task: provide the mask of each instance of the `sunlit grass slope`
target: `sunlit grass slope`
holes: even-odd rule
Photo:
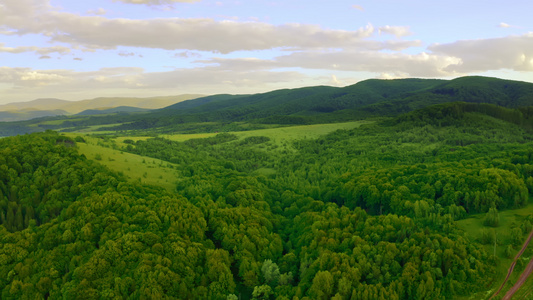
[[[115,171],[123,173],[131,179],[149,184],[163,187],[170,191],[175,189],[176,173],[172,164],[156,159],[137,155],[117,150],[126,145],[124,141],[129,139],[134,141],[147,139],[149,137],[117,137],[108,142],[103,141],[100,138],[80,133],[68,133],[67,135],[73,138],[79,135],[85,139],[87,143],[78,143],[80,153],[91,159],[103,164]],[[270,138],[272,143],[281,146],[288,146],[292,141],[302,139],[313,139],[340,129],[352,129],[368,123],[370,121],[358,121],[354,122],[327,124],[319,124],[247,131],[231,132],[236,135],[241,139],[252,136],[265,136]],[[202,133],[198,134],[161,135],[161,137],[175,141],[185,141],[191,139],[205,138],[214,136],[218,133]],[[118,149],[114,149],[111,147],[114,142]],[[260,173],[265,170],[259,170]]]
[[[242,139],[252,136],[266,136],[276,143],[281,144],[292,141],[302,139],[314,139],[340,129],[344,129],[346,130],[356,128],[364,124],[372,123],[369,121],[356,121],[352,122],[308,125],[284,127],[265,129],[245,131],[229,132],[236,135]],[[165,135],[160,136],[164,138],[175,141],[183,141],[196,138],[203,138],[215,136],[218,133],[201,133],[199,134],[187,134]]]
[[[84,154],[89,159],[95,160],[115,171],[121,172],[131,180],[162,187],[170,191],[175,190],[176,172],[173,164],[156,159],[137,155],[124,152],[103,146],[98,144],[99,138],[83,136],[87,143],[77,143],[80,154]],[[76,137],[76,134],[71,135]]]

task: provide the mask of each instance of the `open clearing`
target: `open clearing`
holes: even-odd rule
[[[83,136],[87,143],[77,143],[80,154],[84,154],[89,159],[95,160],[113,170],[124,174],[131,180],[162,187],[170,191],[174,191],[177,173],[173,164],[157,159],[137,155],[106,147],[100,144],[98,138]],[[72,134],[68,136],[74,137],[78,134]]]
[[[501,211],[499,213],[500,226],[494,228],[482,225],[485,218],[485,214],[478,214],[463,220],[457,221],[458,226],[466,232],[465,237],[473,241],[481,239],[483,229],[495,232],[497,240],[497,245],[484,245],[486,252],[492,254],[496,253],[499,260],[496,271],[497,273],[495,278],[487,278],[487,284],[491,283],[491,292],[484,295],[485,298],[497,290],[507,274],[508,269],[513,260],[514,256],[519,250],[521,246],[515,247],[512,259],[505,256],[505,249],[511,242],[511,229],[516,227],[523,223],[529,215],[533,215],[533,204],[531,200],[525,208]],[[507,291],[516,281],[520,274],[531,258],[531,249],[531,244],[519,260],[515,269],[509,280],[499,295],[504,295]],[[522,299],[530,290],[533,285],[533,279],[529,278],[521,289],[514,295],[518,299]],[[529,232],[522,234],[525,241]]]
[[[127,145],[123,142],[129,139],[134,141],[147,139],[150,137],[141,137],[123,136],[109,139],[106,141],[98,137],[88,135],[84,132],[73,132],[64,134],[71,137],[83,136],[87,143],[78,143],[80,153],[84,154],[87,158],[95,160],[115,171],[123,173],[132,180],[163,187],[169,191],[173,191],[175,187],[176,177],[175,166],[170,163],[156,159],[123,152],[119,149]],[[236,135],[241,139],[252,136],[265,136],[270,138],[273,144],[282,145],[290,144],[292,141],[302,139],[314,139],[340,129],[352,129],[372,122],[366,121],[351,122],[284,127],[267,129],[233,132],[229,132]],[[190,139],[205,138],[217,135],[219,133],[201,133],[197,134],[160,135],[160,137],[175,141],[185,141]],[[257,173],[270,175],[274,170],[266,169],[264,170],[258,170]]]
[[[275,128],[244,131],[228,132],[236,135],[241,139],[252,136],[264,136],[268,137],[273,141],[280,144],[284,142],[302,139],[314,139],[340,129],[348,130],[351,129],[356,128],[364,124],[368,124],[373,123],[370,121],[356,121],[352,122],[323,124],[318,124]],[[219,133],[201,133],[199,134],[187,134],[165,135],[159,136],[174,141],[183,141],[198,138],[205,138],[214,136]]]

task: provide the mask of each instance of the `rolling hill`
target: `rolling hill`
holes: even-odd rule
[[[465,102],[494,104],[506,107],[515,107],[533,105],[533,84],[485,77],[464,77],[448,81],[428,79],[368,80],[343,88],[326,87],[324,86],[279,90],[266,93],[250,95],[218,95],[186,101],[139,116],[132,117],[127,124],[117,127],[117,129],[146,129],[156,127],[170,127],[180,124],[196,122],[249,122],[273,124],[306,124],[336,122],[380,116],[393,116],[436,104],[460,101]]]
[[[81,119],[60,117],[16,124],[5,124],[0,127],[0,133],[6,136],[7,128],[16,126],[16,132],[24,133],[24,128],[30,127],[27,132],[49,129],[74,131],[78,128],[96,127],[100,125],[107,125],[105,130],[148,130],[160,132],[208,132],[265,128],[269,126],[314,124],[344,122],[375,117],[391,117],[433,105],[452,102],[485,103],[511,108],[533,106],[533,83],[507,80],[487,77],[469,76],[450,80],[422,79],[408,79],[386,80],[370,79],[342,88],[322,86],[277,90],[265,93],[245,95],[236,95],[222,94],[187,100],[144,113],[126,113],[98,116]],[[49,120],[66,120],[52,124]],[[108,103],[119,104],[108,99]],[[241,125],[245,123],[257,125]]]

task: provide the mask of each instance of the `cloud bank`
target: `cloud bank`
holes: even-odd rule
[[[4,0],[0,6],[0,36],[38,36],[49,45],[39,46],[0,44],[0,54],[11,55],[33,53],[43,64],[57,56],[69,56],[73,66],[92,63],[85,53],[111,53],[119,59],[134,63],[147,58],[143,49],[164,52],[170,66],[174,62],[187,62],[168,71],[151,71],[139,67],[103,68],[96,64],[91,72],[72,69],[16,68],[0,67],[0,91],[14,97],[18,94],[41,95],[62,92],[66,94],[88,89],[104,93],[108,91],[142,91],[169,94],[179,90],[198,93],[223,92],[231,90],[244,92],[278,87],[285,84],[292,86],[307,85],[316,80],[318,84],[349,84],[357,72],[370,73],[379,78],[414,77],[452,77],[497,70],[510,70],[520,72],[533,72],[533,33],[488,39],[473,39],[426,46],[423,41],[413,38],[415,34],[410,26],[379,25],[368,24],[348,30],[333,29],[313,24],[291,23],[273,24],[257,21],[217,20],[213,18],[153,18],[141,19],[108,17],[107,9],[102,8],[86,11],[87,16],[65,11],[51,5],[48,0]],[[125,4],[153,6],[200,2],[200,0],[114,0]],[[500,28],[517,28],[506,23],[500,23]],[[360,5],[351,5],[353,9],[364,11]]]

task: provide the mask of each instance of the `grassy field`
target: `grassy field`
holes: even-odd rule
[[[520,209],[508,210],[499,212],[500,225],[494,228],[484,226],[483,222],[485,218],[485,214],[479,214],[463,220],[457,221],[458,226],[465,231],[465,236],[472,241],[480,241],[483,229],[495,232],[497,240],[497,244],[495,248],[494,244],[484,246],[486,251],[491,254],[495,253],[499,260],[497,267],[497,274],[496,278],[487,278],[488,285],[492,282],[490,289],[486,294],[476,296],[470,299],[485,299],[498,289],[507,275],[508,269],[513,260],[514,256],[518,251],[521,246],[515,247],[512,258],[505,257],[505,249],[511,242],[511,229],[516,227],[526,220],[529,215],[533,214],[533,203],[530,202],[526,207]],[[520,274],[531,258],[531,251],[533,245],[529,245],[528,250],[522,256],[509,280],[500,294],[504,295],[507,290],[516,282]],[[515,294],[515,298],[521,299],[529,293],[533,287],[533,279],[529,278],[522,288]],[[523,234],[524,242],[529,232]]]
[[[131,180],[162,187],[170,191],[175,191],[176,172],[173,164],[156,159],[123,152],[104,146],[100,143],[98,138],[83,136],[87,143],[77,143],[80,154],[84,154],[89,159],[95,160],[115,171],[123,173]],[[74,137],[79,134],[68,134],[69,136]]]
[[[148,139],[150,137],[138,137],[126,136],[111,138],[104,140],[84,132],[65,133],[65,135],[72,137],[81,136],[86,140],[86,143],[78,143],[80,153],[84,154],[87,158],[95,160],[118,172],[122,172],[132,180],[163,187],[169,190],[174,190],[176,178],[175,166],[169,163],[160,160],[128,153],[117,150],[127,145],[123,142],[128,139],[135,141]],[[339,129],[352,129],[368,123],[368,121],[353,122],[285,127],[249,131],[231,132],[236,135],[241,139],[252,136],[265,136],[271,139],[270,143],[286,148],[290,145],[292,141],[300,139],[313,139]],[[218,133],[202,133],[198,134],[189,134],[161,135],[161,137],[176,141],[185,141],[190,139],[205,138],[214,136]],[[256,171],[259,174],[267,175],[272,174],[275,170],[267,169],[260,169]]]
[[[325,124],[318,124],[297,126],[283,127],[256,130],[229,132],[236,135],[242,139],[253,136],[265,136],[270,138],[275,143],[279,145],[301,139],[314,139],[340,129],[351,129],[356,128],[362,125],[372,123],[369,121],[356,121],[352,122]],[[199,134],[187,134],[165,135],[161,135],[161,137],[175,141],[183,141],[196,138],[203,138],[215,136],[218,133],[201,133]]]

